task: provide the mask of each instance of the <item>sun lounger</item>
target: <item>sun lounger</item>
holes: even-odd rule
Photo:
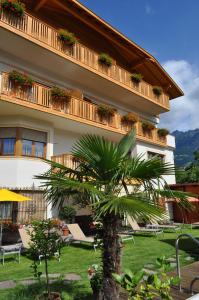
[[[22,244],[20,243],[21,244],[17,244],[2,246],[0,246],[0,254],[2,262],[3,266],[4,265],[5,257],[6,255],[15,254],[18,256],[18,261],[20,264],[20,259]]]
[[[69,230],[73,237],[74,242],[75,241],[84,242],[90,244],[94,247],[94,250],[96,250],[96,246],[97,246],[95,243],[94,237],[86,237],[81,229],[77,223],[73,224],[67,224],[67,226]]]
[[[30,227],[26,228],[22,227],[24,228],[19,228],[19,232],[22,242],[23,248],[27,250],[31,247],[31,240],[29,232],[33,232],[33,229]],[[54,255],[59,262],[60,262],[60,254],[59,252],[55,252]],[[38,253],[38,258],[40,262],[41,265],[41,260],[43,256]]]
[[[140,227],[136,221],[129,216],[127,216],[127,220],[131,227],[134,233],[138,232],[143,233],[152,234],[156,236],[160,235],[158,234],[163,234],[163,230],[162,229],[152,228]]]
[[[165,224],[161,225],[156,222],[155,220],[153,223],[154,224],[147,224],[146,228],[147,227],[149,230],[150,228],[155,229],[169,230],[173,230],[174,232],[181,231],[182,233],[182,228],[179,226],[169,224]]]

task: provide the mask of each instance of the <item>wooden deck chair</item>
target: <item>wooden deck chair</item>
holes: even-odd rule
[[[154,234],[156,236],[160,234],[163,234],[163,230],[162,229],[152,228],[140,227],[137,222],[128,215],[127,218],[127,220],[131,227],[134,233],[135,232],[139,232],[143,233]]]
[[[27,250],[29,249],[31,245],[31,241],[29,232],[33,233],[33,228],[29,227],[30,228],[23,228],[25,227],[17,229],[19,230],[19,233],[22,241],[23,247],[23,248]],[[54,255],[56,259],[60,262],[60,254],[59,252],[55,252]],[[38,258],[41,265],[41,260],[43,256],[38,253]]]
[[[75,241],[84,242],[89,244],[93,244],[91,245],[93,246],[95,251],[96,251],[96,247],[97,245],[95,243],[94,237],[86,237],[85,235],[77,223],[73,224],[67,224],[67,226],[69,230],[73,237],[74,242]]]

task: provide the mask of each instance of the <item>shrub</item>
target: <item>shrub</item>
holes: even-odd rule
[[[133,73],[131,76],[131,80],[136,83],[138,83],[136,84],[140,83],[143,78],[143,75],[139,73]]]
[[[58,33],[58,38],[67,45],[72,46],[77,42],[77,40],[74,34],[64,29],[60,29]]]
[[[62,101],[69,102],[69,92],[67,90],[63,89],[60,88],[55,86],[55,88],[54,86],[51,90],[51,99],[54,101]]]
[[[133,124],[137,122],[138,120],[138,116],[132,112],[131,112],[127,114],[123,116],[122,115],[121,121],[124,123],[128,123]]]
[[[160,96],[163,92],[163,91],[162,87],[158,86],[154,86],[153,88],[153,92],[156,96]]]
[[[18,0],[3,0],[1,3],[1,7],[4,11],[12,14],[16,17],[20,18],[24,16],[25,9],[25,5]]]
[[[165,137],[169,134],[169,130],[168,130],[164,128],[159,128],[157,132],[160,137]]]
[[[109,55],[105,53],[101,53],[99,56],[99,59],[98,59],[100,63],[105,65],[109,67],[111,67],[113,63],[112,60],[112,59]]]
[[[14,70],[10,72],[9,73],[9,80],[13,85],[18,86],[22,88],[31,88],[33,84],[34,81],[33,80],[31,77],[27,75],[22,73],[15,70]]]
[[[115,281],[123,288],[128,292],[128,300],[135,300],[158,299],[172,300],[171,293],[171,286],[179,283],[180,281],[178,277],[169,277],[167,274],[171,267],[169,263],[164,256],[156,260],[157,269],[158,267],[157,273],[149,275],[141,270],[136,273],[132,273],[129,269],[123,275],[113,274]]]
[[[155,127],[152,123],[144,122],[142,122],[142,127],[143,131],[150,131],[154,129]]]
[[[67,206],[62,207],[59,213],[59,215],[60,219],[64,221],[69,224],[74,222],[74,217],[75,219],[76,212],[73,206],[71,206],[67,205]]]
[[[102,104],[100,104],[99,106],[98,104],[97,111],[100,117],[105,118],[109,118],[113,116],[114,116],[114,115],[117,110],[114,108],[108,105]]]

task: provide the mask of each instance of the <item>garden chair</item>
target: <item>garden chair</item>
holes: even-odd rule
[[[0,254],[2,262],[2,263],[4,266],[5,258],[6,255],[15,254],[18,256],[18,261],[20,264],[20,259],[22,244],[20,243],[21,244],[8,245],[4,246],[0,246]]]
[[[128,222],[130,225],[134,233],[138,232],[143,233],[152,234],[156,236],[160,235],[158,234],[163,234],[163,230],[161,229],[156,228],[152,228],[140,227],[137,222],[128,215],[127,218]]]
[[[73,237],[74,242],[75,241],[79,241],[80,243],[83,242],[90,244],[93,246],[95,251],[96,251],[96,247],[97,245],[95,243],[94,237],[86,237],[85,235],[77,223],[73,224],[67,224],[67,226],[69,230]]]
[[[23,248],[26,250],[28,250],[29,249],[31,245],[31,241],[29,232],[33,232],[33,229],[31,227],[27,228],[23,228],[25,227],[19,229],[19,233],[22,241]],[[60,254],[61,253],[57,252],[55,253],[54,254],[54,255],[59,262],[60,262]],[[41,260],[43,256],[38,253],[38,258],[41,265]]]

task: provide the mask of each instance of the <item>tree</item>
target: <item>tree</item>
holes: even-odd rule
[[[34,262],[32,266],[34,270],[34,274],[36,277],[40,277],[42,273],[37,271],[38,260],[39,256],[44,259],[45,264],[46,286],[47,299],[50,299],[50,286],[49,281],[48,264],[48,260],[50,259],[59,253],[60,253],[60,249],[62,244],[60,237],[56,231],[53,222],[50,221],[52,220],[45,220],[41,221],[34,221],[32,224],[32,229],[34,230],[29,231],[31,243],[30,242],[30,247],[29,251],[31,254],[34,260]]]
[[[194,161],[190,163],[186,166],[176,173],[176,177],[177,183],[190,183],[199,182],[199,151],[193,151]]]
[[[65,198],[70,197],[77,198],[81,204],[90,205],[93,211],[94,218],[100,218],[103,224],[102,247],[103,281],[102,283],[101,298],[105,300],[119,299],[119,293],[118,286],[113,278],[112,273],[120,273],[121,267],[121,246],[118,232],[121,218],[128,214],[137,220],[138,218],[159,219],[165,217],[165,213],[159,206],[159,197],[166,197],[175,198],[175,191],[165,190],[160,190],[166,185],[162,175],[175,174],[174,166],[163,162],[157,157],[145,161],[142,156],[131,157],[129,153],[134,145],[135,141],[135,135],[133,129],[129,134],[122,138],[119,143],[114,143],[96,135],[86,135],[79,139],[75,144],[72,150],[72,154],[79,162],[79,166],[74,170],[54,162],[48,161],[51,167],[49,171],[41,176],[37,176],[38,179],[43,180],[43,184],[46,188],[46,197],[51,201],[53,206],[57,205],[62,206]],[[187,198],[183,195],[183,202]]]

